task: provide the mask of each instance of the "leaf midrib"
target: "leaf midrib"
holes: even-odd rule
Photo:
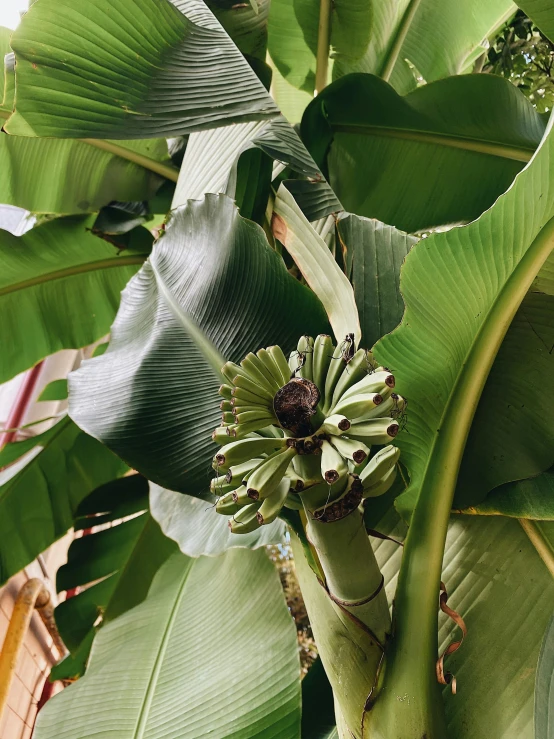
[[[499,142],[483,139],[406,128],[398,128],[365,124],[348,124],[340,123],[336,124],[331,122],[331,127],[334,133],[344,133],[391,138],[465,150],[504,158],[526,163],[530,160],[536,150],[531,148],[507,145]]]
[[[133,739],[143,739],[149,714],[162,665],[167,649],[170,637],[179,609],[190,574],[194,566],[195,562],[189,562],[181,584],[169,614],[155,659],[152,671],[147,685],[145,697],[140,709],[136,726],[133,735]]]
[[[41,274],[27,280],[16,283],[0,288],[0,298],[8,294],[26,289],[68,277],[108,269],[136,265],[142,265],[147,257],[135,255],[134,256],[118,257],[113,257],[74,266]]]

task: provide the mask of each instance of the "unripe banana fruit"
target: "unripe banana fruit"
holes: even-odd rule
[[[220,387],[222,422],[211,437],[222,447],[212,460],[217,476],[210,484],[210,491],[217,497],[216,512],[229,516],[229,527],[233,533],[248,533],[275,520],[284,506],[296,509],[303,507],[311,517],[330,523],[348,515],[365,499],[382,494],[394,483],[400,450],[390,444],[401,428],[406,406],[404,399],[394,392],[396,378],[387,368],[377,367],[370,352],[355,349],[353,333],[335,347],[330,336],[302,337],[288,359],[277,345],[250,353],[238,364],[229,361],[221,370],[227,381]],[[388,445],[372,454],[373,445]]]

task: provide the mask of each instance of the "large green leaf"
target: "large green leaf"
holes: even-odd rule
[[[321,5],[319,0],[272,0],[268,28],[268,47],[273,63],[286,83],[311,95],[314,91],[320,10]],[[331,28],[331,44],[333,48],[333,57],[346,60],[351,63],[361,58],[367,49],[372,31],[372,0],[338,0],[332,4],[330,24]]]
[[[208,501],[161,488],[151,483],[150,492],[150,508],[152,516],[157,522],[165,535],[176,542],[183,553],[190,557],[209,556],[218,556],[233,547],[244,547],[253,549],[283,542],[285,537],[285,524],[279,519],[248,534],[234,534],[230,532],[227,517],[215,512],[215,499]]]
[[[395,328],[400,322],[404,309],[404,305],[399,287],[401,266],[407,254],[417,239],[401,231],[375,220],[344,213],[339,216],[336,226],[338,241],[341,249],[346,272],[352,283],[360,320],[363,346],[371,348],[378,339]]]
[[[413,512],[396,595],[396,630],[385,678],[385,699],[376,705],[374,719],[398,727],[408,720],[415,722],[414,731],[441,730],[423,721],[442,718],[413,708],[436,692],[433,664],[436,652],[436,595],[439,589],[443,543],[461,459],[475,410],[496,354],[518,308],[554,245],[554,194],[548,185],[554,173],[554,138],[550,123],[543,141],[528,166],[516,178],[512,186],[479,219],[469,225],[433,235],[419,242],[407,256],[400,285],[407,307],[400,327],[380,341],[375,352],[379,362],[396,369],[398,391],[409,400],[409,432],[397,438],[412,479],[409,490],[396,500],[400,511]],[[386,688],[393,685],[396,693],[417,686],[412,705],[394,705]],[[416,630],[419,636],[418,651],[409,648]],[[529,440],[520,436],[514,441],[523,447]],[[409,598],[415,589],[421,597]]]
[[[538,662],[535,693],[535,739],[551,739],[554,735],[554,637],[554,616],[548,624],[544,637]]]
[[[12,37],[11,45],[16,55],[16,86],[15,111],[4,128],[13,135],[121,139],[148,138],[181,134],[229,123],[275,116],[278,110],[263,86],[233,43],[204,5],[197,10],[199,3],[159,0],[42,0],[31,8]],[[185,16],[174,5],[182,7]]]
[[[56,140],[48,139],[39,140],[0,135],[0,202],[19,206],[35,212],[68,214],[93,211],[113,200],[141,200],[150,198],[162,182],[162,177],[177,178],[177,171],[170,166],[166,139],[133,142]],[[12,30],[0,27],[0,59],[10,52],[9,40]],[[0,119],[3,124],[13,108],[0,108]],[[3,93],[4,79],[0,74],[0,99]]]
[[[223,195],[210,195],[173,211],[164,236],[158,241],[148,262],[125,289],[119,314],[113,327],[111,347],[103,356],[87,361],[70,378],[70,414],[80,426],[107,445],[147,477],[166,488],[201,496],[206,495],[210,461],[216,447],[211,440],[211,432],[218,424],[220,415],[217,389],[221,381],[219,371],[226,358],[237,362],[249,351],[277,343],[290,352],[301,334],[326,330],[327,323],[323,309],[313,293],[288,274],[280,257],[270,248],[262,228],[240,217],[232,201]]]
[[[362,59],[352,62],[348,59],[338,60],[333,69],[334,78],[353,72],[365,72],[375,74],[390,82],[401,94],[414,90],[421,78],[428,83],[438,79],[468,71],[477,57],[487,49],[486,41],[516,10],[516,6],[509,0],[489,0],[485,4],[479,0],[401,0],[393,4],[386,2],[373,2],[371,41]]]
[[[442,575],[450,595],[448,603],[463,616],[468,628],[468,635],[459,651],[446,659],[446,666],[456,677],[458,685],[457,696],[452,696],[448,686],[444,691],[449,736],[454,739],[533,739],[533,696],[537,659],[544,631],[554,609],[554,590],[551,576],[518,523],[514,520],[463,517],[451,524]],[[451,639],[459,638],[460,631],[444,616],[439,634],[440,650],[444,650]]]
[[[65,533],[73,524],[75,511],[83,498],[97,486],[125,472],[127,468],[120,460],[100,443],[81,431],[69,418],[65,418],[45,433],[33,439],[34,450],[30,452],[28,442],[18,442],[6,447],[3,454],[9,451],[33,454],[32,459],[25,458],[14,467],[8,467],[0,472],[0,581],[4,582],[13,574],[20,570]],[[6,457],[2,456],[2,464],[6,464]]]
[[[143,200],[152,197],[163,181],[158,171],[177,180],[177,171],[167,164],[167,145],[163,139],[135,142],[98,142],[100,146],[77,140],[35,139],[1,134],[0,139],[0,200],[39,213],[51,213],[68,214],[95,211],[113,200]],[[136,158],[144,164],[135,163]]]
[[[91,220],[82,218],[60,219],[39,226],[18,238],[6,231],[0,231],[0,257],[2,264],[0,279],[0,309],[3,317],[0,333],[3,348],[0,354],[0,382],[4,381],[60,349],[82,347],[92,343],[107,333],[117,311],[121,290],[145,260],[141,254],[118,254],[114,247],[90,233]]]
[[[466,516],[452,516],[445,548],[442,576],[449,594],[448,605],[460,613],[469,629],[461,649],[446,659],[445,667],[457,677],[457,693],[454,697],[449,686],[445,687],[443,695],[448,721],[448,738],[460,739],[533,739],[533,693],[538,654],[545,629],[554,608],[554,592],[551,575],[516,521],[499,517],[491,519]],[[376,557],[385,575],[388,594],[393,595],[403,548],[389,541],[375,540]],[[399,540],[405,538],[406,526],[390,511],[376,526],[378,530]],[[441,653],[451,640],[460,638],[460,631],[446,615],[440,614],[439,646]],[[552,540],[554,530],[549,523],[548,537]]]
[[[407,231],[414,231],[442,224],[473,220],[492,204],[507,188],[538,146],[545,129],[544,121],[521,92],[505,79],[489,75],[473,75],[454,77],[424,86],[403,97],[381,79],[372,75],[350,75],[331,84],[307,108],[301,126],[302,138],[347,210],[360,215],[375,218]]]
[[[216,738],[253,739],[299,739],[300,719],[300,681],[295,628],[287,610],[276,571],[264,552],[234,549],[219,558],[190,559],[179,553],[172,556],[159,571],[144,602],[98,631],[85,677],[53,698],[41,712],[37,720],[36,739],[83,739],[103,736],[115,739],[155,739],[194,739],[209,735]]]

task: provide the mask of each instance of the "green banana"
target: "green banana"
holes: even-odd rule
[[[239,364],[227,362],[222,371],[227,381],[220,387],[222,421],[211,437],[222,446],[213,461],[214,469],[225,472],[210,482],[210,490],[219,497],[215,510],[232,516],[228,524],[234,533],[247,533],[274,520],[284,506],[299,510],[302,506],[326,523],[340,520],[357,507],[361,499],[385,492],[394,481],[399,451],[389,443],[400,429],[397,419],[403,412],[407,402],[393,391],[396,379],[388,369],[377,366],[370,352],[360,349],[354,353],[353,333],[335,348],[331,336],[322,334],[316,337],[302,336],[288,362],[280,347],[272,346],[248,354]],[[304,398],[294,383],[313,382],[319,391],[319,400],[307,426],[288,421],[289,405],[291,417],[305,413]],[[389,445],[370,458],[371,444]],[[273,405],[279,392],[278,417]],[[280,415],[290,430],[283,429],[279,422]],[[313,431],[305,436],[310,426]]]
[[[287,498],[289,491],[289,479],[284,477],[274,490],[263,502],[256,515],[259,523],[263,525],[269,524],[275,520],[279,514]]]
[[[348,471],[347,464],[339,452],[327,441],[323,441],[321,449],[321,473],[325,481],[329,484],[335,483],[340,479],[347,475]]]
[[[398,423],[388,416],[384,418],[378,418],[364,422],[353,424],[347,434],[348,437],[361,441],[370,446],[374,444],[379,445],[389,444],[397,434],[399,429]]]
[[[400,449],[391,445],[389,445],[378,451],[376,455],[370,460],[360,476],[360,479],[366,489],[380,481],[391,468],[395,467],[400,455]]]
[[[375,408],[383,402],[382,396],[377,393],[367,393],[353,396],[344,400],[342,399],[338,402],[334,409],[334,414],[338,414],[346,416],[352,422],[358,419],[362,419],[375,410]]]
[[[256,353],[258,358],[272,378],[278,389],[283,386],[283,379],[279,367],[273,358],[267,350],[262,348]]]
[[[269,457],[259,466],[255,470],[248,480],[248,496],[254,500],[263,500],[269,496],[276,488],[283,477],[291,461],[298,451],[293,447],[288,447],[278,451]]]
[[[339,344],[335,349],[331,358],[325,381],[325,387],[324,392],[325,402],[322,408],[324,414],[326,415],[330,409],[335,387],[341,376],[346,366],[343,357],[342,348]]]
[[[239,511],[242,506],[236,504],[234,501],[232,492],[229,492],[218,499],[215,506],[217,512],[224,515],[233,515]]]
[[[233,406],[242,405],[252,405],[261,406],[269,408],[272,408],[272,402],[242,388],[235,387],[233,390],[233,396],[231,402]]]
[[[225,475],[213,478],[210,482],[210,492],[215,495],[221,496],[225,495],[235,489],[235,487],[238,485],[228,482]]]
[[[229,360],[222,368],[221,372],[231,385],[235,384],[234,382],[234,378],[239,375],[249,377],[249,376],[243,368]]]
[[[375,409],[366,413],[363,420],[370,420],[374,418],[389,416],[392,417],[393,412],[401,413],[405,405],[404,399],[394,393],[392,393],[390,388],[386,387],[380,394],[384,399],[382,403],[375,407]]]
[[[232,413],[233,421],[230,422],[235,422],[238,424],[246,424],[251,422],[262,421],[267,425],[276,422],[276,417],[264,409],[257,409],[238,413],[234,417]]]
[[[302,366],[296,376],[303,378],[313,382],[313,339],[307,335],[300,338],[297,346],[298,356],[303,356],[304,357]]]
[[[230,400],[232,396],[232,391],[233,387],[230,385],[226,384],[222,384],[219,389],[218,391],[219,395],[225,399],[226,400]]]
[[[267,422],[257,420],[247,423],[237,424],[227,427],[229,430],[229,435],[238,440],[242,440],[250,436],[254,433],[257,435],[261,433],[265,429],[269,427],[263,425]]]
[[[344,437],[340,436],[333,436],[330,440],[330,442],[343,457],[353,461],[357,465],[361,464],[368,456],[371,450],[362,442]]]
[[[263,411],[267,413],[267,408],[257,405],[253,405],[241,404],[237,403],[237,404],[233,406],[232,412],[233,412],[235,419],[238,414],[246,412],[253,412],[251,411],[258,412]]]
[[[230,441],[230,437],[228,433],[228,427],[220,426],[213,431],[212,436],[212,440],[219,445],[224,445]]]
[[[225,479],[227,483],[235,482],[235,486],[237,486],[243,482],[245,475],[255,468],[265,460],[260,457],[256,457],[239,464],[231,466],[228,470],[225,476]]]
[[[262,386],[256,383],[256,381],[248,377],[241,375],[237,375],[233,380],[235,387],[233,394],[236,398],[236,388],[245,390],[254,395],[258,396],[263,400],[273,402],[274,393]]]
[[[290,378],[290,371],[288,365],[287,360],[282,350],[279,346],[270,346],[267,350],[270,355],[278,367],[281,374],[282,381],[282,385],[286,384]]]
[[[395,377],[388,371],[382,370],[367,375],[347,389],[342,395],[341,400],[360,394],[371,393],[375,392],[382,395],[386,393],[386,389],[389,388],[391,393],[395,385]]]
[[[249,533],[259,528],[260,524],[256,515],[261,503],[251,503],[243,507],[229,519],[228,524],[232,533],[242,534]]]
[[[230,467],[247,461],[266,453],[270,454],[277,449],[281,449],[286,446],[287,439],[256,437],[258,438],[246,438],[225,444],[214,457],[213,462],[213,468],[228,471]]]
[[[368,375],[368,367],[367,352],[363,349],[359,349],[350,361],[346,366],[345,370],[340,377],[334,389],[333,396],[331,403],[331,407],[335,405],[348,389]]]
[[[335,348],[330,335],[321,334],[315,338],[313,350],[313,370],[312,368],[313,381],[320,392],[320,405],[323,406],[325,401],[325,380],[333,352]]]
[[[335,414],[325,419],[321,427],[325,433],[336,435],[341,435],[348,431],[351,426],[351,422],[343,415]]]
[[[246,485],[241,485],[232,492],[232,498],[236,505],[241,506],[241,507],[252,502],[252,498],[247,494],[247,489]]]
[[[241,361],[241,365],[246,372],[263,388],[273,395],[277,392],[279,386],[274,380],[271,374],[266,371],[263,364],[254,353],[250,353]]]
[[[395,464],[378,482],[368,487],[364,487],[363,498],[377,497],[384,494],[392,487],[397,475],[397,468]]]

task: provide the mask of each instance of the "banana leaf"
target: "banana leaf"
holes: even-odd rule
[[[276,571],[264,552],[235,549],[220,557],[192,559],[179,553],[172,555],[155,576],[146,600],[102,628],[96,636],[85,676],[48,702],[39,715],[35,731],[36,739],[85,739],[105,733],[114,739],[133,739],[138,734],[145,739],[194,739],[212,733],[215,737],[300,739],[300,680],[295,628],[287,610]]]

